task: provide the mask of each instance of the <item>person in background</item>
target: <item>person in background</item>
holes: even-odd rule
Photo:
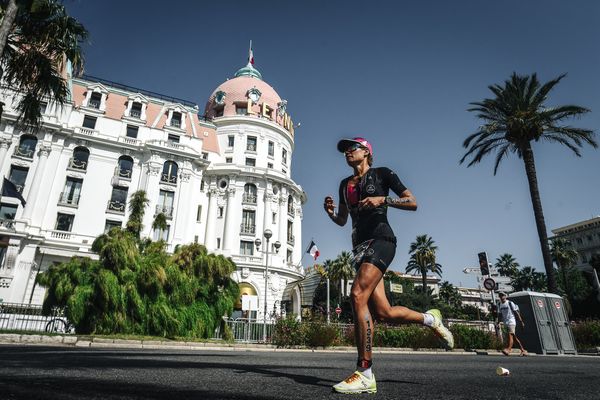
[[[509,356],[513,346],[513,338],[520,348],[520,355],[523,356],[528,355],[521,342],[515,334],[516,328],[516,321],[517,317],[524,329],[525,325],[517,305],[508,299],[508,295],[503,292],[499,292],[500,302],[498,316],[498,322],[502,322],[506,327],[508,332],[507,347],[501,351],[504,355]]]

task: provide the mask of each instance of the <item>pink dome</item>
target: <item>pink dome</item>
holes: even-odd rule
[[[205,115],[209,118],[217,116],[217,110],[219,110],[219,116],[233,116],[236,115],[236,105],[242,106],[248,103],[248,91],[252,89],[257,89],[260,93],[260,98],[256,101],[252,107],[252,111],[258,114],[262,112],[262,104],[265,103],[272,111],[274,116],[281,99],[275,90],[268,84],[259,78],[252,76],[238,76],[228,80],[217,87],[211,95],[206,105],[205,111]],[[220,104],[217,103],[217,93],[224,93],[224,98]],[[223,111],[222,115],[220,113],[221,108]]]

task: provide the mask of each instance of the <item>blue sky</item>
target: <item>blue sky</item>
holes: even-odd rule
[[[320,262],[350,248],[350,225],[340,228],[329,221],[321,207],[323,196],[336,193],[339,181],[351,172],[334,146],[341,137],[366,136],[374,145],[375,165],[393,168],[420,203],[418,212],[390,212],[390,220],[398,238],[398,248],[392,269],[405,270],[410,242],[419,234],[430,234],[438,246],[438,262],[443,265],[443,278],[455,284],[476,286],[475,278],[461,273],[464,267],[477,265],[476,253],[486,250],[491,260],[508,251],[522,264],[544,270],[523,163],[516,157],[507,158],[493,177],[493,157],[470,169],[458,162],[464,152],[462,141],[480,124],[467,109],[470,103],[490,96],[488,85],[505,81],[513,71],[522,74],[537,73],[543,82],[567,72],[567,76],[551,94],[548,105],[577,104],[593,110],[571,125],[597,130],[600,125],[600,32],[600,2],[586,1],[418,1],[237,1],[108,1],[67,1],[68,11],[89,29],[91,36],[86,48],[86,73],[103,78],[204,104],[213,90],[246,63],[248,43],[252,38],[257,69],[288,103],[288,111],[301,126],[297,131],[292,163],[292,178],[305,189],[309,200],[304,206],[303,247],[313,238],[321,252]],[[600,151],[585,147],[581,159],[556,144],[538,143],[534,145],[541,196],[548,230],[600,215]]]

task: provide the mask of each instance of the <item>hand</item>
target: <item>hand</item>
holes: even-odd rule
[[[324,208],[328,215],[331,217],[334,215],[334,211],[336,207],[334,203],[333,198],[330,196],[326,196],[324,200]]]
[[[385,196],[377,196],[375,197],[368,197],[360,201],[359,200],[358,207],[360,209],[370,209],[378,207],[384,204],[385,204]]]

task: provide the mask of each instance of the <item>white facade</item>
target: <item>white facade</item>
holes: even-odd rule
[[[2,196],[0,222],[0,298],[5,302],[42,304],[45,290],[33,284],[38,271],[45,271],[52,263],[65,261],[75,255],[96,258],[89,248],[96,237],[115,225],[124,227],[129,215],[128,200],[133,191],[145,190],[150,201],[144,219],[143,237],[166,238],[169,250],[180,244],[198,242],[205,245],[209,251],[231,257],[238,267],[233,279],[252,288],[259,297],[259,313],[256,317],[261,318],[266,290],[268,312],[279,310],[284,300],[292,300],[292,312],[299,312],[299,299],[283,299],[287,284],[302,278],[301,255],[301,233],[302,205],[306,200],[303,190],[290,177],[294,130],[253,113],[203,118],[198,116],[199,107],[191,103],[94,78],[72,79],[72,102],[59,110],[50,105],[45,112],[42,127],[33,137],[15,129],[16,112],[13,108],[12,93],[4,88],[0,95],[5,104],[0,131],[0,172],[15,184],[27,202],[24,208],[17,198]],[[265,252],[257,250],[253,243],[256,238],[266,241],[261,233],[268,228],[274,233],[270,243],[281,242],[279,253],[269,250],[269,288],[265,288]],[[167,232],[152,232],[153,217],[160,212],[166,213],[169,227]],[[255,146],[246,145],[251,138],[256,138]],[[248,157],[255,160],[254,166],[248,164]]]
[[[579,256],[577,267],[585,271],[591,271],[590,261],[593,256],[600,253],[600,215],[596,217],[552,230],[556,238],[564,239],[569,241],[574,249],[578,252]]]

